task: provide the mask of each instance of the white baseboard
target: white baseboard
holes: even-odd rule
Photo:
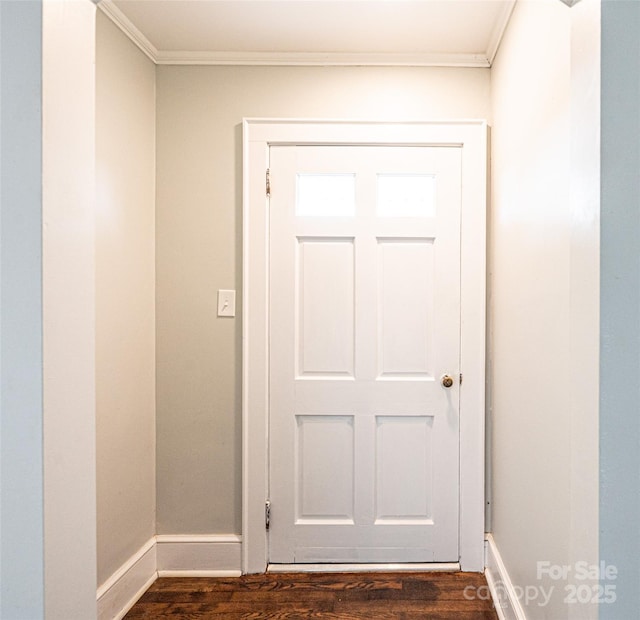
[[[240,577],[243,573],[239,570],[162,570],[158,571],[158,577],[196,578],[198,577],[217,578]]]
[[[241,575],[241,537],[234,535],[160,535],[153,537],[102,584],[97,592],[98,620],[121,620],[136,602],[158,577],[235,577]]]
[[[156,537],[157,547],[157,569],[159,576],[177,576],[192,577],[203,576],[220,577],[237,576],[241,575],[241,537],[234,535],[185,535],[173,536],[160,535]]]
[[[97,614],[98,620],[121,620],[135,603],[157,578],[156,561],[156,543],[154,536],[144,545],[108,579],[97,590]]]
[[[487,534],[485,542],[485,575],[498,616],[500,620],[527,620],[525,614],[495,543],[491,534]]]

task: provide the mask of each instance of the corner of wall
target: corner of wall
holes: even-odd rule
[[[112,574],[97,591],[98,620],[121,620],[158,577],[236,577],[241,575],[240,561],[241,555],[241,538],[234,535],[213,535],[207,536],[185,535],[153,536]]]
[[[96,19],[96,157],[97,201],[95,233],[96,245],[96,368],[98,552],[98,581],[99,585],[137,549],[156,532],[156,397],[155,268],[156,102],[155,65],[99,10]]]

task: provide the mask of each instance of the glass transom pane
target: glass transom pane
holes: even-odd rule
[[[378,174],[377,179],[377,188],[378,192],[377,201],[377,215],[383,217],[434,217],[436,213],[435,208],[435,177],[431,175],[391,174]]]
[[[296,216],[329,217],[349,217],[355,215],[355,174],[297,174]]]

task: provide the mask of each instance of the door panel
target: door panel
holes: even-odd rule
[[[270,153],[271,184],[270,217],[270,418],[269,425],[271,524],[269,535],[269,560],[273,563],[316,562],[445,562],[458,560],[459,444],[459,382],[447,389],[439,382],[442,374],[458,375],[460,344],[460,217],[461,155],[457,147],[391,147],[271,146]]]
[[[353,416],[311,415],[297,415],[297,419],[295,479],[296,509],[295,524],[354,524],[354,431]],[[330,453],[332,458],[326,459]]]
[[[376,507],[375,524],[403,525],[408,523],[432,525],[431,511],[432,493],[432,438],[433,416],[376,416],[376,476],[375,487]],[[402,446],[402,450],[398,452],[398,446]]]
[[[433,284],[434,258],[433,238],[419,240],[409,239],[378,239],[378,342],[379,378],[404,377],[420,377],[433,379],[434,288]],[[407,271],[407,265],[413,266],[413,270]]]
[[[354,314],[355,310],[354,289],[354,239],[310,238],[298,237],[297,262],[298,280],[296,290],[297,295],[298,331],[297,338],[298,378],[308,377],[354,376]]]

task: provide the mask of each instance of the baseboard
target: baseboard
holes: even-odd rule
[[[156,541],[154,536],[144,545],[107,580],[100,587],[97,592],[97,620],[121,620],[141,596],[157,578],[156,562]]]
[[[493,538],[491,534],[487,534],[485,541],[485,575],[498,616],[500,620],[527,620],[519,599],[517,596],[514,588]]]
[[[159,576],[182,576],[186,577],[207,576],[218,577],[237,576],[241,575],[241,537],[234,535],[158,535],[156,539],[157,549],[157,569]]]
[[[113,574],[97,591],[98,620],[121,620],[136,602],[158,577],[235,577],[241,575],[241,537],[234,535],[160,535],[153,537]]]
[[[195,578],[200,577],[213,578],[217,578],[240,577],[243,573],[239,570],[160,570],[158,573],[158,577]]]

